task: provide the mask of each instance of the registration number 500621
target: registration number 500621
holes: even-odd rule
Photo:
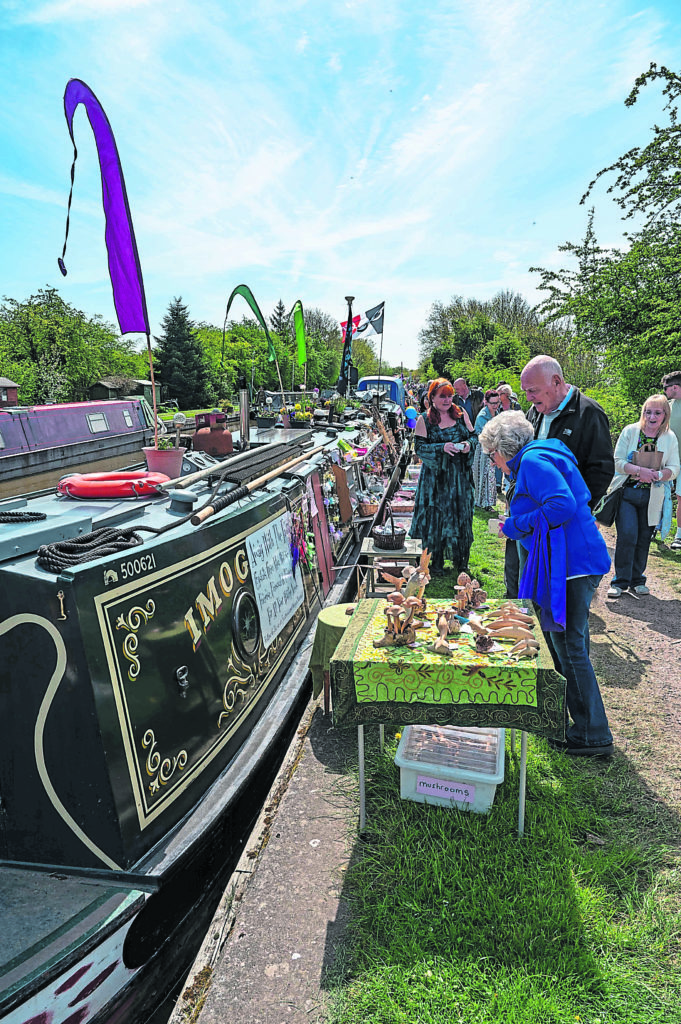
[[[156,568],[155,558],[153,554],[149,554],[120,563],[120,574],[123,579],[128,579],[150,570]]]

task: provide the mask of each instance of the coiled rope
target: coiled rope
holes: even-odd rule
[[[37,561],[39,565],[57,574],[70,567],[123,551],[127,550],[142,543],[142,539],[136,531],[145,530],[155,533],[160,532],[150,527],[137,527],[121,529],[105,527],[73,539],[42,545],[37,551]]]
[[[0,523],[7,523],[34,522],[44,520],[48,517],[45,513],[31,512],[8,511],[0,514]]]

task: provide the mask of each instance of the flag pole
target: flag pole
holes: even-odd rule
[[[378,388],[380,393],[380,384],[382,364],[382,357],[383,341],[385,321],[385,311],[384,309],[383,317],[380,346],[379,353],[379,360],[378,383]]]

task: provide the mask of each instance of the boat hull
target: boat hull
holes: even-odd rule
[[[342,600],[355,575],[345,572],[346,586],[335,579],[339,560],[355,560],[361,537],[348,519],[354,483],[340,485],[337,464],[307,462],[193,530],[187,522],[164,534],[145,534],[139,547],[54,573],[39,566],[31,553],[62,520],[61,535],[73,536],[109,522],[146,524],[156,530],[180,515],[166,499],[147,501],[136,514],[134,503],[93,506],[44,497],[28,504],[49,510],[48,525],[28,523],[0,551],[0,629],[5,668],[0,670],[0,787],[4,800],[0,829],[0,881],[19,871],[51,880],[53,891],[44,901],[56,914],[60,885],[112,887],[133,910],[93,947],[60,946],[59,936],[78,926],[78,904],[63,900],[63,921],[48,922],[30,949],[54,947],[49,958],[32,964],[28,950],[12,957],[12,984],[0,958],[0,1021],[4,1024],[82,1024],[142,1020],[191,962],[235,862],[248,824],[242,812],[257,813],[291,725],[309,689],[305,635],[324,599]]]

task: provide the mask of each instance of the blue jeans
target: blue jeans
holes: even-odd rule
[[[566,630],[562,632],[549,632],[545,634],[556,668],[567,680],[567,708],[573,724],[567,726],[566,735],[570,744],[576,746],[604,746],[613,742],[598,684],[589,656],[589,634],[588,617],[591,600],[603,576],[590,575],[567,580],[566,587]]]
[[[648,525],[648,506],[650,495],[649,489],[625,486],[616,519],[617,536],[614,560],[615,566],[615,575],[611,583],[624,589],[645,584],[646,579],[645,572],[650,545],[655,529]]]

